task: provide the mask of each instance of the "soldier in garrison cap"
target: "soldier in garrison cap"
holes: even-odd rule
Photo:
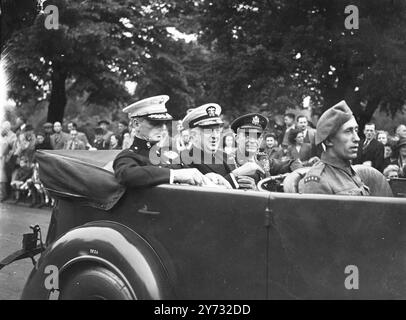
[[[232,173],[234,166],[227,164],[227,156],[224,151],[219,149],[221,138],[222,129],[224,124],[220,116],[222,109],[218,104],[212,103],[208,103],[193,109],[189,111],[182,121],[182,127],[189,130],[192,138],[193,145],[191,150],[186,150],[181,153],[182,163],[186,166],[196,168],[200,171],[208,176],[213,181],[217,184],[230,188],[238,188],[238,184]]]
[[[160,150],[155,146],[161,139],[164,135],[166,128],[166,122],[172,120],[172,116],[168,114],[165,104],[169,99],[167,95],[162,95],[145,99],[132,104],[122,110],[128,114],[131,121],[131,125],[135,130],[135,136],[134,141],[131,147],[119,153],[113,163],[113,167],[116,177],[120,183],[128,187],[136,188],[147,187],[167,183],[185,183],[195,185],[203,185],[212,184],[211,181],[196,169],[183,168],[179,165],[167,163],[162,163],[156,164],[151,160],[160,159]],[[179,156],[172,153],[171,160]]]
[[[360,139],[358,135],[358,125],[351,110],[348,106],[345,101],[344,100],[327,110],[320,118],[317,124],[316,141],[316,145],[323,143],[326,149],[321,156],[321,160],[313,166],[305,176],[299,183],[299,193],[305,193],[333,194],[340,195],[370,195],[369,188],[367,187],[351,165],[351,160],[356,159]]]
[[[268,159],[267,155],[259,152],[260,144],[260,140],[269,122],[267,118],[260,114],[256,113],[251,113],[242,116],[233,121],[230,128],[236,133],[236,138],[237,148],[236,155],[230,159],[235,165],[233,172],[237,177],[239,184],[246,188],[255,189],[258,182],[267,176],[280,174],[290,172],[291,170],[301,166],[298,161],[291,160],[283,161],[276,159]],[[248,170],[258,168],[253,172]],[[261,157],[263,159],[258,161]]]

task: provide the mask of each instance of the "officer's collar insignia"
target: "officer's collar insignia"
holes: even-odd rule
[[[258,116],[254,116],[252,120],[252,124],[256,126],[258,126],[260,122],[260,120]]]
[[[209,117],[215,117],[216,115],[216,108],[212,106],[211,106],[207,108],[206,111]]]

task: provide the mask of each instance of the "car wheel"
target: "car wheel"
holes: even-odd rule
[[[88,267],[88,266],[84,269],[77,269],[72,272],[62,281],[60,290],[59,299],[62,300],[131,300],[135,298],[131,295],[131,291],[121,278],[114,273],[107,269],[99,266]]]

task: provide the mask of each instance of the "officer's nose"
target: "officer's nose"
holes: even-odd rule
[[[354,132],[354,142],[359,142],[360,140],[360,136],[359,138],[358,132]]]

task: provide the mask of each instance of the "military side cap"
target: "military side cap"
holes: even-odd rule
[[[263,132],[266,128],[268,124],[269,120],[264,116],[260,114],[256,113],[252,113],[250,114],[244,115],[234,120],[231,125],[231,129],[235,132],[239,129],[248,129],[252,130],[254,129],[258,131]]]
[[[316,127],[316,135],[315,139],[316,145],[318,145],[327,139],[331,135],[335,134],[339,130],[341,126],[352,118],[353,114],[351,110],[348,106],[344,100],[325,111],[320,117]]]
[[[164,121],[173,120],[172,115],[168,114],[167,109],[165,103],[169,100],[169,96],[165,95],[159,95],[161,96],[156,96],[144,99],[136,102],[130,105],[123,109],[123,113],[124,112],[128,113],[130,118],[135,117],[145,117],[149,119],[157,121],[158,120]]]
[[[43,124],[43,128],[52,128],[53,126],[53,124],[49,122],[47,122]]]
[[[198,107],[193,109],[189,111],[182,121],[182,125],[184,129],[199,127],[206,127],[216,125],[220,125],[225,124],[220,117],[221,111],[222,111],[221,107],[217,104],[213,103],[209,103]]]

